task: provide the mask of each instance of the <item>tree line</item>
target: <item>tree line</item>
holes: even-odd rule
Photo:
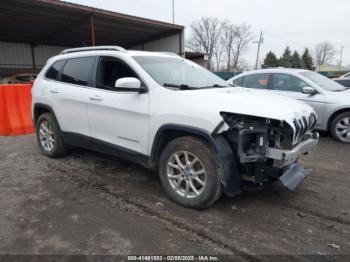
[[[334,45],[329,42],[325,41],[320,43],[315,46],[314,57],[311,54],[308,48],[305,48],[303,54],[301,55],[296,51],[292,52],[288,46],[286,48],[283,53],[279,59],[271,50],[267,53],[261,68],[279,67],[294,68],[300,68],[312,70],[315,70],[315,68],[328,63],[332,62],[336,53]]]
[[[247,67],[246,63],[242,56],[249,46],[253,41],[255,37],[251,29],[251,25],[244,23],[240,24],[236,24],[228,20],[224,20],[214,17],[203,17],[191,23],[190,28],[191,31],[189,39],[187,42],[187,49],[195,52],[199,52],[208,54],[208,58],[207,69],[215,71],[239,71]],[[306,47],[301,55],[297,51],[293,51],[287,46],[281,57],[277,58],[276,54],[271,51],[267,53],[262,65],[263,68],[275,67],[298,68],[303,68],[313,70],[321,65],[332,62],[336,53],[334,45],[329,42],[325,41],[316,45],[314,50],[311,51]],[[337,65],[342,65],[340,60]]]
[[[302,55],[301,55],[296,51],[292,52],[288,46],[287,46],[282,55],[279,59],[277,57],[274,52],[270,51],[266,54],[266,56],[262,65],[262,68],[280,67],[291,68],[301,68],[305,69],[314,70],[315,69],[314,65],[314,61],[310,53],[308,48],[305,48],[305,49]]]

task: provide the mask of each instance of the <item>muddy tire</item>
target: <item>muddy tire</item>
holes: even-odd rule
[[[332,134],[333,137],[338,141],[342,143],[350,143],[350,112],[345,112],[341,114],[340,114],[334,118],[331,124],[330,130]]]
[[[186,207],[198,209],[202,209],[211,206],[222,194],[222,187],[218,173],[217,163],[209,145],[201,139],[193,137],[180,137],[170,142],[164,149],[161,155],[159,165],[159,172],[162,185],[170,199],[179,204]]]
[[[68,146],[64,143],[57,121],[51,113],[44,113],[38,118],[36,126],[36,132],[38,144],[41,151],[44,155],[52,158],[56,158],[64,156],[68,153]]]

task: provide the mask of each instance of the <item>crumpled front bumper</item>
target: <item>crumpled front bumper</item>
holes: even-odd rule
[[[319,138],[319,133],[315,132],[309,135],[311,136],[290,150],[277,149],[273,148],[268,148],[267,153],[267,157],[275,160],[275,166],[284,168],[283,174],[279,178],[282,184],[292,191],[301,183],[308,174],[308,172],[296,161],[300,155],[307,153],[317,145]]]
[[[299,156],[304,154],[308,152],[314,148],[318,143],[319,138],[319,134],[317,132],[313,132],[315,133],[310,134],[309,138],[308,138],[300,143],[290,150],[273,148],[267,148],[266,155],[267,158],[276,160],[276,166],[280,167],[284,167],[292,164],[297,160]]]

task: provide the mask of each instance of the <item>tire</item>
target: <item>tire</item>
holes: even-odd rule
[[[334,118],[331,124],[330,130],[333,137],[338,141],[342,143],[346,143],[350,144],[350,112],[345,112],[340,114]]]
[[[68,153],[68,146],[64,142],[57,122],[54,116],[50,113],[44,113],[38,118],[36,126],[36,132],[38,144],[41,151],[44,155],[49,157],[54,158],[62,157]],[[49,140],[52,143],[48,143]]]
[[[217,164],[213,153],[207,143],[195,137],[180,137],[167,144],[162,153],[159,161],[159,169],[160,179],[164,189],[171,200],[185,207],[197,209],[201,209],[206,208],[213,204],[223,194],[222,185],[219,177]],[[186,160],[187,156],[187,166],[185,166]],[[187,187],[188,189],[186,194]]]

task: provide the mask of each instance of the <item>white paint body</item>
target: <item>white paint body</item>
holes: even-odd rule
[[[314,111],[311,107],[302,102],[282,96],[271,94],[265,92],[234,87],[228,88],[217,88],[194,90],[172,90],[161,86],[147,74],[144,70],[131,56],[135,55],[167,57],[174,57],[173,54],[154,53],[138,51],[91,51],[61,55],[51,58],[38,76],[33,87],[33,105],[39,103],[51,106],[55,113],[62,131],[76,133],[88,136],[150,156],[152,145],[157,132],[164,124],[176,124],[184,126],[199,128],[211,134],[222,120],[220,112],[229,112],[247,115],[256,116],[285,121],[294,129],[293,122],[294,118],[308,117]],[[126,62],[140,77],[149,89],[146,93],[124,92],[118,92],[99,89],[92,87],[83,87],[45,79],[44,75],[48,68],[57,60],[85,56],[107,56],[116,57]]]

